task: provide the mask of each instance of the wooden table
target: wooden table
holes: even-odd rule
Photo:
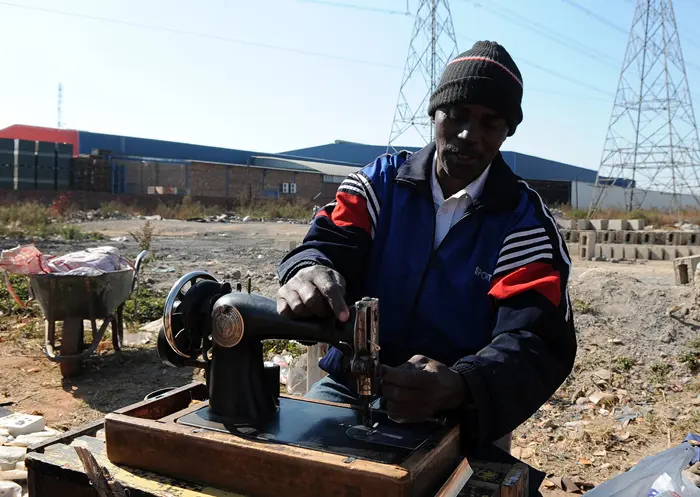
[[[87,448],[100,466],[106,469],[111,477],[127,490],[130,497],[247,497],[241,494],[210,487],[182,479],[171,478],[144,470],[114,464],[107,458],[104,437],[104,419],[80,428],[66,432],[30,448],[26,461],[30,497],[53,497],[58,496],[95,497],[99,494],[91,487],[88,477],[74,446],[79,445]],[[505,455],[495,448],[496,452],[485,451],[485,457],[471,455],[468,459],[456,460],[453,467],[457,467],[442,489],[434,497],[525,497],[532,486],[531,477],[532,469],[523,463],[512,458],[503,459],[500,455]],[[171,410],[180,408],[183,401],[178,392],[194,392],[195,398],[202,386],[191,385],[177,389],[156,401],[146,401],[120,409],[116,412],[142,416],[151,419],[158,419]],[[463,481],[473,472],[466,485],[462,487]],[[181,457],[186,461],[189,454],[183,453]]]
[[[106,456],[104,442],[100,437],[101,424],[93,424],[88,432],[92,435],[83,434],[74,437],[69,433],[65,439],[57,441],[43,448],[43,452],[31,452],[27,458],[29,496],[34,497],[52,497],[61,496],[84,497],[96,497],[97,493],[91,486],[81,463],[71,443],[88,447],[98,462],[128,491],[131,497],[246,497],[241,495],[180,480],[165,477],[144,471],[111,464]],[[462,497],[520,497],[526,495],[527,481],[527,466],[523,464],[510,465],[471,460],[470,465],[474,472],[466,486],[457,496]]]

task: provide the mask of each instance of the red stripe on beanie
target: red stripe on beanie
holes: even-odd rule
[[[523,86],[522,81],[511,71],[504,65],[490,58],[481,56],[467,56],[454,59],[448,65],[458,62],[468,61],[472,60],[479,61],[484,61],[492,63],[498,66],[508,73],[522,88]]]

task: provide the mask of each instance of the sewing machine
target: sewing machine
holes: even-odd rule
[[[185,478],[252,496],[379,495],[383,496],[434,496],[449,477],[452,486],[468,477],[468,464],[456,480],[453,472],[461,460],[459,456],[459,427],[444,419],[415,424],[393,423],[384,411],[371,407],[379,391],[379,300],[367,297],[350,306],[350,320],[345,324],[333,319],[280,317],[274,300],[234,288],[203,271],[184,275],[170,290],[164,307],[163,326],[157,344],[159,359],[170,366],[202,368],[205,372],[206,386],[184,404],[181,397],[155,404],[128,412],[108,414],[105,419],[106,451],[110,461],[179,478]],[[335,404],[279,394],[279,367],[263,364],[263,339],[292,339],[306,344],[321,342],[333,345],[344,351],[346,373],[356,382],[360,405]]]

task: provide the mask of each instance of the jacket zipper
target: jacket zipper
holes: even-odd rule
[[[455,229],[464,219],[477,212],[483,207],[479,203],[476,208],[472,208],[474,204],[471,204],[463,216],[452,226],[438,246],[432,249],[430,255],[428,262],[422,274],[420,282],[413,300],[409,315],[408,323],[413,322],[417,309],[417,305],[422,293],[428,273],[433,263],[436,254],[445,241]],[[434,215],[432,218],[432,228],[431,246],[434,241],[436,226],[436,220]],[[410,337],[413,338],[413,332]]]

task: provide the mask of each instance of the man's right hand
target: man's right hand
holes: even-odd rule
[[[320,265],[314,265],[300,270],[284,285],[279,289],[276,297],[278,314],[286,316],[313,316],[324,317],[332,313],[342,322],[346,322],[349,318],[349,311],[345,302],[345,281],[342,275],[333,269]]]

